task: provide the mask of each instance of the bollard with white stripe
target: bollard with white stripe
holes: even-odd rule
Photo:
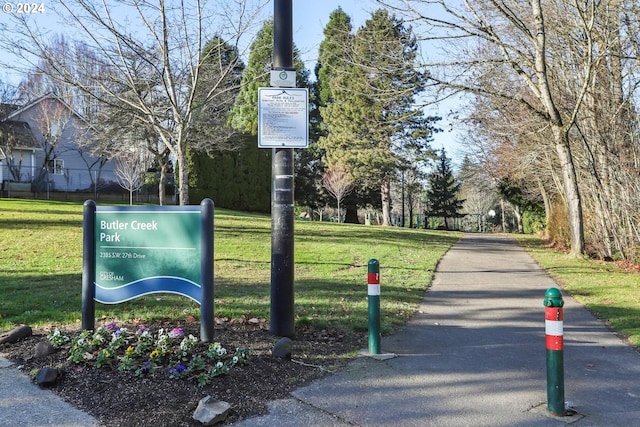
[[[547,377],[547,408],[553,414],[559,416],[565,416],[566,411],[564,400],[564,372],[563,351],[564,347],[563,338],[563,308],[564,302],[560,290],[556,288],[550,288],[546,291],[544,300],[545,312],[546,357]]]
[[[380,341],[380,274],[379,263],[377,259],[370,259],[368,263],[368,326],[369,328],[368,339],[369,354],[381,354]]]

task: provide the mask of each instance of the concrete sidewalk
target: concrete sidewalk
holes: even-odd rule
[[[553,417],[546,411],[546,361],[543,300],[546,289],[558,286],[511,238],[493,235],[466,235],[441,260],[432,285],[415,316],[403,330],[382,340],[382,352],[394,352],[398,356],[385,362],[363,356],[351,362],[345,370],[295,391],[292,398],[275,402],[270,406],[271,414],[234,424],[240,427],[276,426],[281,427],[315,426],[319,427],[346,426],[519,426],[523,427],[575,425],[580,426],[640,426],[640,354],[628,346],[584,308],[565,294],[564,329],[565,397],[579,413],[571,417]],[[382,300],[384,296],[384,264],[381,259]]]
[[[44,426],[57,427],[91,427],[99,425],[96,419],[73,407],[54,394],[51,390],[41,389],[34,385],[29,377],[20,371],[6,359],[0,357],[0,427],[40,427]]]

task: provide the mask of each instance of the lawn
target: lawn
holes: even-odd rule
[[[535,260],[541,266],[568,292],[578,301],[585,306],[599,318],[605,321],[623,336],[628,338],[634,346],[640,347],[640,273],[627,271],[619,267],[614,263],[595,260],[573,258],[564,253],[546,248],[543,241],[539,238],[532,236],[522,236],[518,239]]]
[[[367,264],[370,258],[379,259],[381,274],[381,331],[386,334],[403,324],[415,311],[427,288],[438,260],[461,237],[459,233],[328,223],[297,221],[295,225],[295,326],[312,325],[319,328],[335,328],[347,331],[365,331],[367,327]],[[2,199],[0,207],[0,332],[25,323],[34,326],[79,326],[81,315],[82,203]],[[270,302],[270,264],[271,224],[270,217],[217,209],[214,222],[214,273],[215,315],[220,318],[235,319],[268,319]],[[116,305],[96,304],[96,317],[119,321],[144,320],[182,320],[189,317],[199,318],[199,306],[187,298],[166,294],[154,294]]]

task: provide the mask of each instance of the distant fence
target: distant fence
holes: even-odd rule
[[[118,184],[118,180],[113,171],[105,170],[101,172],[91,171],[91,178],[88,170],[77,170],[65,169],[64,175],[48,173],[40,183],[32,182],[30,177],[24,178],[19,182],[14,182],[6,166],[2,165],[0,188],[0,198],[21,198],[47,200],[59,200],[80,201],[91,199],[98,201],[129,202],[129,191]],[[134,201],[152,204],[159,203],[159,172],[147,172],[145,176],[145,184],[138,190],[134,191]],[[165,189],[165,198],[166,204],[175,204],[174,174],[168,174]]]

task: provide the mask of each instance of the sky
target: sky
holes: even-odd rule
[[[312,73],[317,59],[319,45],[324,37],[323,30],[329,19],[330,13],[339,7],[350,16],[354,30],[363,25],[373,11],[379,8],[380,4],[374,0],[293,0],[293,36],[295,45],[301,53],[306,66]],[[453,158],[454,165],[459,165],[463,156],[462,147],[458,142],[461,137],[459,133],[450,130],[451,126],[447,119],[447,113],[452,109],[456,109],[456,104],[447,103],[442,105],[429,107],[424,111],[429,115],[438,115],[443,118],[439,123],[439,127],[444,131],[435,135],[432,145],[435,149],[446,148],[448,157]],[[31,15],[38,20],[39,25],[55,25],[57,18],[53,12],[47,9],[52,6],[45,0],[43,2],[45,8],[43,13]],[[10,14],[3,7],[3,12],[0,12],[0,24],[7,23]],[[269,4],[263,13],[270,18],[273,14],[273,5]],[[19,79],[8,76],[12,83],[18,83]],[[7,80],[7,75],[0,72],[0,79]],[[17,4],[10,1],[5,4]],[[7,52],[0,52],[4,56]]]

